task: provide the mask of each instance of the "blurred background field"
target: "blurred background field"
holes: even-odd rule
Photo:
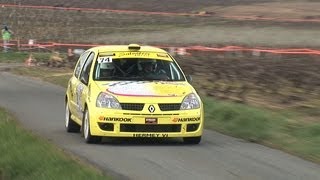
[[[142,44],[158,45],[162,44],[179,45],[197,44],[206,45],[244,45],[252,47],[256,46],[277,47],[320,47],[320,39],[315,37],[319,37],[320,18],[319,16],[320,2],[301,0],[290,1],[278,0],[268,1],[254,0],[236,1],[232,0],[220,1],[205,0],[201,1],[189,0],[183,1],[179,0],[151,1],[126,0],[114,1],[95,0],[85,1],[74,0],[66,2],[44,0],[40,1],[30,0],[0,0],[0,4],[5,3],[14,4],[18,7],[1,7],[0,15],[2,24],[8,24],[15,33],[14,39],[24,40],[33,39],[38,42],[47,41],[74,43],[78,42],[85,43],[120,44],[126,44],[134,42]],[[189,13],[189,15],[161,15],[126,12],[112,12],[102,9],[131,10]],[[46,9],[24,8],[23,5],[49,5],[57,8],[68,7],[99,8],[101,9],[88,11],[82,10]],[[201,12],[209,16],[195,16]],[[256,18],[252,19],[240,18],[244,16]],[[296,19],[303,20],[298,22],[292,21]],[[316,22],[308,22],[312,19]]]

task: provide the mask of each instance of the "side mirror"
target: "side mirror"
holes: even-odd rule
[[[190,75],[186,75],[187,82],[188,81],[191,85],[192,81],[192,76]]]
[[[83,75],[82,77],[81,75],[80,81],[86,85],[88,85],[89,77],[88,75]]]

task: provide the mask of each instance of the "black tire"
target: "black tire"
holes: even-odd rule
[[[68,106],[68,104],[66,101],[65,114],[65,127],[67,132],[72,133],[76,133],[80,132],[80,125],[79,125],[75,122],[73,121],[71,117],[71,113]]]
[[[197,137],[184,137],[183,140],[184,144],[199,144],[201,141],[201,136]]]
[[[82,128],[82,134],[84,138],[86,143],[91,144],[96,144],[101,142],[102,138],[101,136],[92,136],[90,130],[90,124],[89,113],[87,109],[85,109],[83,117]]]

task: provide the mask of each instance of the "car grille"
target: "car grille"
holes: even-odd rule
[[[154,125],[138,124],[120,124],[120,132],[180,132],[181,130],[181,125],[161,124]]]
[[[127,110],[138,111],[142,111],[144,107],[144,104],[142,103],[120,103],[121,106],[123,110]]]
[[[161,111],[171,111],[180,110],[181,104],[182,103],[171,103],[169,104],[158,104]]]

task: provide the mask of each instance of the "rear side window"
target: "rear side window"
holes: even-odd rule
[[[86,59],[87,59],[89,52],[87,51],[88,52],[84,52],[80,57],[76,66],[74,73],[75,77],[76,77],[78,78],[80,74],[82,68]]]

